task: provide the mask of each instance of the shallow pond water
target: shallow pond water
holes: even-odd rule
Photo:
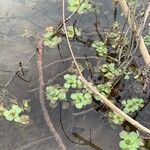
[[[15,96],[20,104],[23,99],[30,99],[31,111],[29,114],[31,119],[31,124],[25,127],[12,123],[0,118],[0,150],[60,150],[52,135],[46,125],[40,105],[38,96],[38,92],[36,89],[38,86],[38,79],[36,63],[36,55],[28,63],[29,58],[34,55],[36,47],[36,41],[37,33],[42,33],[47,26],[51,25],[56,26],[60,22],[62,17],[61,2],[60,0],[9,0],[10,1],[0,0],[0,85],[7,85],[8,94],[6,94],[5,101],[8,101],[12,98],[11,95]],[[98,112],[90,107],[86,107],[84,111],[89,110],[86,114],[79,114],[77,110],[71,107],[67,110],[63,110],[62,115],[62,120],[67,134],[71,139],[75,140],[71,132],[76,132],[87,140],[91,140],[95,146],[85,145],[85,146],[74,144],[67,139],[62,131],[59,120],[60,115],[59,106],[54,109],[48,108],[51,117],[56,129],[61,135],[64,142],[68,150],[89,150],[93,149],[112,150],[119,150],[118,141],[119,143],[119,138],[118,134],[122,127],[117,127],[117,129],[112,129],[104,113],[100,111]],[[112,17],[113,9],[111,0],[95,0],[94,2],[98,5],[102,5],[102,11],[104,15],[100,16],[102,27],[106,27],[108,21],[108,26],[112,25],[113,15]],[[45,69],[44,68],[45,84],[58,73],[64,72],[63,71],[70,66],[70,61],[63,63],[59,63]],[[84,29],[86,34],[89,34],[93,39],[95,32],[93,28],[94,17],[90,14],[78,18],[78,26]],[[54,61],[61,59],[57,49],[44,49],[44,66],[45,66]],[[96,54],[81,43],[71,43],[76,48],[74,52],[76,56],[85,56],[83,55],[92,56]],[[28,80],[31,76],[31,82],[27,83],[17,77],[11,78],[19,67],[19,62],[26,63],[26,72],[25,79]],[[150,122],[149,117],[150,113],[147,106],[140,114],[137,119],[143,124],[150,128]],[[68,58],[70,55],[66,42],[61,47],[63,58]],[[122,98],[130,96],[126,94],[130,82],[125,89],[120,95]],[[0,89],[0,97],[3,97],[3,86]],[[55,82],[61,83],[61,78],[56,78]],[[134,88],[131,88],[130,93],[135,93]],[[149,99],[149,95],[141,95]],[[90,61],[94,63],[95,61],[91,59]],[[70,15],[69,14],[66,10],[66,15]],[[107,15],[107,19],[105,18],[105,14]]]

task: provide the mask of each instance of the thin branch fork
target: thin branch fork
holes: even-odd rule
[[[62,0],[62,5],[63,17],[62,15],[63,19],[63,27],[65,32],[68,45],[70,52],[72,56],[74,62],[79,74],[79,78],[93,93],[99,96],[104,103],[105,104],[112,110],[117,113],[121,116],[127,121],[138,129],[145,132],[150,134],[150,129],[147,128],[142,125],[138,122],[133,119],[117,107],[109,100],[101,94],[98,91],[98,90],[87,81],[82,74],[77,62],[74,55],[69,39],[67,33],[67,31],[65,19],[65,11],[64,0]]]
[[[146,46],[145,45],[143,37],[141,35],[141,26],[139,29],[135,22],[132,16],[131,17],[131,12],[126,2],[126,0],[116,0],[116,2],[118,2],[122,10],[124,15],[127,20],[128,24],[133,31],[134,31],[135,35],[137,38],[136,37],[136,42],[139,43],[139,48],[141,53],[146,65],[149,66],[150,66],[150,56]],[[143,24],[145,24],[146,21],[150,11],[150,2],[145,13],[144,20]]]
[[[39,98],[42,110],[44,114],[44,118],[46,122],[47,125],[54,136],[56,141],[58,144],[61,150],[66,150],[66,148],[62,140],[60,135],[59,135],[54,127],[54,126],[51,121],[50,117],[46,108],[44,98],[44,83],[43,70],[42,61],[43,63],[42,59],[43,47],[43,42],[42,37],[39,36],[38,38],[37,49],[37,65],[39,77]]]

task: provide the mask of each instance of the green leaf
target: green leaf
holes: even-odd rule
[[[72,95],[71,93],[71,98],[74,99],[78,98],[78,96],[77,95],[73,93]]]
[[[71,26],[68,26],[67,29],[67,34],[69,38],[73,38],[76,34],[76,36],[81,36],[81,32],[75,27]]]
[[[70,88],[70,84],[66,83],[64,83],[64,87],[68,89]]]
[[[59,44],[61,43],[62,39],[56,35],[53,35],[56,33],[48,31],[46,33],[45,32],[43,36],[44,38],[44,45],[50,47],[50,48],[54,48]]]
[[[87,99],[91,99],[92,95],[91,97],[91,94],[87,93],[83,96]]]
[[[119,135],[123,140],[128,134],[128,132],[124,131],[121,131],[119,134]]]
[[[18,123],[22,122],[21,121],[21,118],[19,116],[15,118],[14,121]]]
[[[81,14],[88,12],[86,11],[91,11],[92,9],[92,5],[88,2],[90,1],[86,0],[83,2],[79,0],[68,0],[68,5],[67,9],[72,12],[74,12],[78,10],[78,12],[76,13]]]
[[[120,141],[119,144],[120,148],[125,149],[127,148],[127,146],[124,140]]]
[[[105,44],[101,41],[94,41],[94,44],[93,42],[92,47],[96,49],[96,51],[99,56],[103,56],[106,55],[108,50],[107,49],[105,46]]]
[[[144,41],[147,46],[149,46],[150,44],[150,35],[146,35],[144,38]]]
[[[76,108],[80,109],[84,106],[80,103],[76,103],[78,104],[75,104]]]
[[[130,132],[129,135],[133,137],[131,138],[138,139],[138,134],[134,132]]]

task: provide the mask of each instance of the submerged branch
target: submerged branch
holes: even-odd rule
[[[66,148],[60,136],[55,129],[52,123],[49,115],[45,105],[44,96],[44,84],[43,77],[44,79],[43,74],[42,60],[43,46],[43,41],[41,37],[39,37],[37,47],[37,65],[39,77],[39,98],[42,110],[44,114],[44,116],[46,123],[50,130],[53,134],[55,138],[55,139],[58,144],[60,148],[60,149],[65,150],[66,150]]]

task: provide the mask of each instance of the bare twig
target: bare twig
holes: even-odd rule
[[[134,20],[131,15],[131,12],[125,0],[116,0],[119,4],[122,10],[125,17],[126,18],[129,25],[134,32],[136,37],[137,37],[136,40],[138,44],[139,42],[139,45],[140,51],[145,62],[147,66],[150,66],[150,56],[148,51],[145,45],[143,37],[139,34],[141,34],[140,31],[141,33],[141,28],[137,28],[139,27],[136,25]],[[150,3],[148,7],[148,8],[145,14],[144,23],[145,24],[147,18],[150,10]]]
[[[38,57],[37,55],[37,65],[39,77],[39,98],[43,113],[44,113],[44,117],[48,127],[49,127],[50,130],[53,134],[55,138],[55,139],[58,144],[60,148],[60,149],[65,150],[66,150],[66,148],[60,136],[55,129],[52,123],[49,115],[45,105],[44,96],[44,86],[43,73],[42,60],[43,46],[43,42],[41,37],[39,37],[37,47],[38,52],[37,53]]]
[[[73,116],[85,115],[85,114],[90,112],[94,110],[94,108],[90,108],[90,109],[79,112],[73,113]]]
[[[39,139],[38,139],[34,141],[21,146],[15,149],[16,150],[26,150],[34,146],[35,145],[39,144],[40,143],[46,141],[50,139],[53,139],[54,138],[53,134],[52,136],[46,137]],[[63,133],[58,133],[61,134]]]
[[[48,83],[50,83],[54,81],[54,80],[68,71],[68,68],[64,70],[64,71],[57,74],[55,75],[57,76],[52,77],[54,78],[49,79]]]
[[[44,69],[45,69],[55,64],[68,61],[72,60],[72,57],[67,58],[62,60],[57,60],[45,66],[44,65]],[[96,56],[87,56],[88,59],[100,59]],[[82,59],[80,60],[85,59],[87,58],[81,56],[77,56],[77,57],[74,58],[77,59]]]
[[[65,18],[65,13],[64,0],[62,0],[62,4],[63,16],[63,25],[66,36],[67,41],[69,49],[73,59],[75,65],[77,69],[79,74],[79,78],[93,93],[99,96],[104,103],[105,104],[111,109],[115,112],[122,116],[123,118],[134,126],[138,129],[145,132],[150,133],[150,130],[142,125],[138,122],[133,119],[122,111],[117,107],[109,100],[97,91],[97,89],[93,86],[86,80],[82,74],[77,62],[74,56],[74,55],[69,39],[67,33]],[[150,59],[148,60],[149,62],[150,60]]]

